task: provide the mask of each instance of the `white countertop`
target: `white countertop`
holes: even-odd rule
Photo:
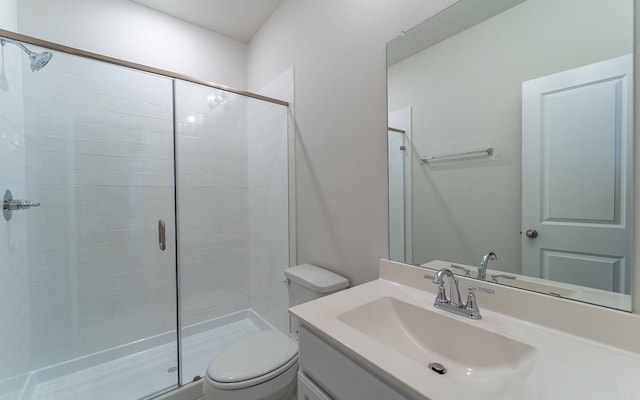
[[[339,315],[382,297],[389,297],[433,311],[436,286],[422,278],[424,270],[408,266],[403,273],[408,277],[414,276],[416,281],[412,286],[424,286],[424,290],[389,280],[379,279],[290,309],[292,314],[334,346],[358,361],[385,381],[418,399],[451,400],[471,399],[538,400],[583,400],[587,399],[620,400],[640,400],[640,355],[499,313],[483,308],[482,297],[478,296],[483,319],[475,321],[439,310],[435,312],[530,345],[537,349],[538,357],[531,370],[516,392],[505,393],[498,388],[488,387],[485,392],[471,391],[462,383],[454,385],[429,371],[425,372],[425,366],[386,346],[337,319]],[[434,327],[424,327],[433,330],[434,334],[448,335]],[[423,279],[425,284],[421,285],[419,279]]]

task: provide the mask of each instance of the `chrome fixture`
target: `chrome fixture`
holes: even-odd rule
[[[433,277],[433,283],[438,284],[438,292],[435,306],[438,307],[438,304],[448,304],[459,308],[462,304],[458,284],[458,280],[450,269],[442,268]],[[446,291],[444,285],[444,279],[449,277],[449,297],[447,297]],[[430,276],[425,275],[425,278],[430,278]],[[454,299],[454,288],[455,290],[455,302]]]
[[[161,251],[165,251],[166,249],[166,228],[165,221],[161,219],[158,222],[158,233],[159,247]]]
[[[430,363],[428,366],[431,370],[441,375],[443,375],[447,373],[447,370],[445,366],[440,363]]]
[[[497,279],[500,278],[515,280],[516,278],[516,276],[507,274],[491,274],[491,280],[496,283],[499,283]]]
[[[491,251],[489,251],[483,255],[481,262],[478,268],[478,272],[477,277],[478,279],[485,280],[486,278],[486,271],[489,260],[497,260],[497,257],[495,253]]]
[[[406,132],[407,131],[398,128],[394,128],[389,126],[388,129],[388,131],[394,132],[402,134],[405,134]]]
[[[432,279],[433,283],[438,284],[438,292],[434,303],[434,307],[463,316],[476,320],[482,319],[477,303],[476,294],[478,291],[490,294],[494,294],[494,290],[478,287],[468,287],[467,300],[466,304],[461,302],[458,280],[455,276],[452,271],[446,268],[442,268],[434,276],[430,275],[424,275],[425,278]],[[445,289],[445,278],[449,279],[449,298]]]
[[[225,92],[221,90],[217,94],[211,95],[207,97],[207,103],[211,111],[217,107],[219,107],[219,106],[223,108],[227,106],[228,105],[228,101],[227,96]]]
[[[494,151],[493,146],[485,149],[468,151],[462,152],[445,154],[433,155],[424,156],[420,158],[422,162],[426,162],[439,159],[449,158],[453,158],[477,155],[484,155],[489,156],[493,155]]]
[[[10,190],[6,190],[4,195],[3,208],[3,213],[5,220],[9,221],[11,219],[13,211],[24,210],[28,209],[32,207],[36,207],[40,206],[40,202],[32,202],[25,200],[14,200],[12,194]]]
[[[15,45],[19,47],[27,54],[31,61],[30,66],[31,70],[34,72],[41,70],[51,59],[53,56],[53,54],[47,51],[41,53],[31,52],[28,48],[18,41],[12,39],[6,38],[0,38],[0,44],[4,47],[6,43],[10,43]]]
[[[470,277],[471,270],[462,266],[454,264],[451,264],[450,266],[451,268],[460,270],[464,272],[464,276],[466,277]]]
[[[525,233],[525,234],[528,238],[533,239],[537,238],[539,234],[538,234],[537,230],[533,229],[528,229]]]

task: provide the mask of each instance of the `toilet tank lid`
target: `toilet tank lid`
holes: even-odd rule
[[[303,264],[288,268],[285,271],[285,277],[290,280],[309,289],[313,290],[320,293],[326,293],[335,291],[349,287],[349,280],[342,276],[322,268],[309,264]]]

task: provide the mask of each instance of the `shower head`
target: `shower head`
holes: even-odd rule
[[[30,66],[31,70],[34,72],[41,70],[51,59],[53,56],[53,54],[47,51],[40,53],[32,52],[21,43],[12,39],[6,38],[0,38],[0,44],[4,47],[6,43],[11,43],[21,48],[29,57],[31,61]]]
[[[34,72],[38,71],[41,69],[50,61],[54,54],[46,51],[41,53],[32,53],[28,55],[31,60],[30,68]]]

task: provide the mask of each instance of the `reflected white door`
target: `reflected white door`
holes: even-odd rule
[[[523,119],[522,184],[523,203],[522,241],[523,273],[527,275],[622,293],[629,293],[632,247],[632,154],[633,149],[632,110],[632,56],[628,55],[529,81],[523,83]]]

